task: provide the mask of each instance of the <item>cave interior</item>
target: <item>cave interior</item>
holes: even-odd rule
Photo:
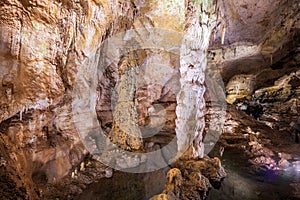
[[[90,0],[1,0],[0,8],[0,199],[91,200],[238,200],[242,199],[261,200],[300,199],[300,90],[300,0]]]

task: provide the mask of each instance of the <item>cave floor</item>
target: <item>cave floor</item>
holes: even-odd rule
[[[208,200],[238,200],[242,199],[253,200],[267,199],[278,200],[283,199],[287,200],[298,199],[300,197],[295,187],[299,187],[300,179],[300,171],[292,169],[284,170],[279,170],[259,169],[250,163],[248,161],[249,157],[239,150],[234,148],[228,148],[221,159],[227,175],[219,189],[212,189],[209,194]],[[130,174],[122,172],[115,172],[113,177],[109,179],[102,179],[97,182],[91,184],[77,197],[74,199],[81,200],[87,199],[96,200],[108,200],[112,199],[117,200],[145,200],[152,196],[160,193],[164,186],[165,178],[165,171],[161,170],[145,174]]]
[[[74,199],[78,200],[84,200],[88,199],[93,200],[112,200],[110,199],[119,200],[147,200],[153,196],[159,194],[164,188],[166,177],[166,170],[158,170],[158,171],[146,173],[138,174],[128,173],[117,171],[114,174],[112,178],[99,180],[99,182],[93,183],[86,188],[79,196]]]
[[[241,152],[234,149],[228,149],[224,154],[222,159],[222,163],[227,173],[227,177],[223,181],[220,189],[213,189],[210,191],[209,200],[237,200],[244,199],[251,200],[270,199],[274,200],[287,199],[297,199],[297,195],[295,189],[291,185],[300,182],[300,172],[286,171],[276,171],[267,169],[261,170],[263,169],[258,170],[249,164],[247,158]]]
[[[248,157],[240,151],[231,147],[225,151],[221,161],[227,173],[227,175],[219,189],[211,189],[208,200],[238,200],[242,199],[253,200],[267,199],[278,200],[282,199],[289,200],[300,198],[295,187],[299,187],[300,179],[300,172],[290,169],[285,171],[263,170],[262,169],[258,170],[248,162]],[[119,200],[127,200],[148,199],[152,196],[160,193],[163,189],[165,178],[163,170],[147,174],[129,174],[122,172],[115,172],[114,176],[110,179],[103,179],[96,183],[93,183],[86,188],[76,199],[81,200],[87,199],[96,200],[108,200],[112,199]]]
[[[251,200],[270,199],[274,200],[285,199],[300,199],[300,144],[295,144],[293,136],[288,133],[288,123],[286,131],[280,131],[267,126],[263,120],[257,121],[244,113],[228,107],[229,116],[225,124],[225,131],[230,125],[233,131],[231,132],[224,132],[219,141],[209,156],[216,156],[220,158],[227,173],[227,177],[223,181],[219,189],[211,189],[208,200],[227,200],[242,199]],[[158,194],[163,190],[167,169],[163,169],[154,172],[142,174],[131,174],[115,171],[111,178],[99,178],[90,183],[79,187],[83,190],[73,195],[64,196],[63,191],[60,196],[56,192],[44,197],[47,199],[74,199],[81,200],[85,199],[96,200],[108,200],[112,199],[117,200],[139,200],[148,199],[152,196]],[[219,153],[220,146],[225,148],[222,157]],[[69,188],[75,181],[69,177]],[[84,184],[77,180],[77,184]],[[86,173],[90,170],[95,170],[87,168]]]
[[[263,115],[261,120],[256,120],[242,112],[237,110],[230,106],[228,109],[230,116],[225,127],[232,125],[237,129],[230,133],[225,132],[211,153],[214,156],[219,156],[227,173],[227,177],[223,181],[220,189],[212,189],[208,199],[213,200],[252,199],[250,200],[270,199],[274,200],[285,199],[300,199],[300,144],[296,144],[294,140],[294,136],[288,123],[283,124],[284,128],[280,129],[272,128],[266,125],[270,120]],[[219,155],[220,146],[224,147],[224,152],[222,156]]]

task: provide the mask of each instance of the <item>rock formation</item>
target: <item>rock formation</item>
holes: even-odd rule
[[[169,166],[173,167],[169,172],[165,189],[156,199],[205,199],[213,185],[216,189],[226,174],[218,158],[209,158],[205,154],[209,153],[222,133],[219,155],[228,148],[237,148],[248,154],[250,163],[261,168],[284,170],[297,165],[297,157],[289,148],[276,148],[281,141],[276,137],[290,132],[290,123],[296,120],[299,113],[299,52],[300,6],[297,1],[279,0],[174,0],[150,1],[134,0],[5,0],[0,3],[0,189],[0,196],[4,199],[72,199],[85,190],[87,185],[114,174],[111,166],[120,169],[140,167],[142,171],[151,171]],[[244,97],[254,104],[259,103],[264,109],[258,120],[236,108]],[[228,106],[224,130],[225,110],[223,84],[225,84]],[[217,78],[218,73],[222,75],[223,82]],[[102,159],[105,165],[95,159]]]

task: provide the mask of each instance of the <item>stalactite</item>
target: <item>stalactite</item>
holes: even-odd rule
[[[273,54],[271,52],[270,57],[270,65],[274,64],[273,63]]]
[[[224,25],[222,28],[221,44],[223,45],[225,41],[226,32],[226,28]]]
[[[22,121],[22,114],[23,110],[21,110],[20,113],[20,121]]]

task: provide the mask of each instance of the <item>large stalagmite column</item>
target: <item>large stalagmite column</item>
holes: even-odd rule
[[[181,89],[177,96],[177,104],[176,112],[177,116],[176,125],[176,133],[178,140],[178,151],[184,155],[180,158],[187,159],[199,158],[203,157],[204,151],[204,146],[202,142],[203,138],[203,132],[205,125],[204,114],[205,102],[203,97],[205,90],[204,82],[205,80],[205,71],[207,63],[207,51],[210,37],[215,21],[214,17],[215,15],[215,6],[212,0],[186,0],[186,16],[184,29],[185,33],[181,50],[180,61],[180,68],[181,80],[180,78]]]
[[[136,59],[137,55],[130,53],[134,55],[124,57],[121,63],[120,70],[120,79],[117,85],[117,101],[114,110],[114,120],[112,129],[109,134],[110,139],[116,144],[120,147],[127,150],[138,150],[142,148],[143,142],[142,144],[141,132],[138,126],[138,118],[136,106],[134,101],[134,97],[137,87],[137,83],[138,73],[139,67]]]

